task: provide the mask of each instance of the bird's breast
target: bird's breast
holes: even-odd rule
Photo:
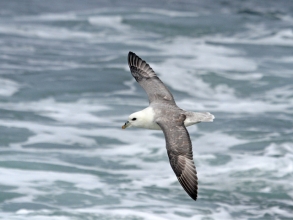
[[[155,122],[151,122],[147,124],[146,127],[147,129],[154,130],[161,130],[160,126]]]

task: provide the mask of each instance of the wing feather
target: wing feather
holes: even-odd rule
[[[143,60],[134,53],[133,52],[129,52],[128,57],[128,62],[130,69],[131,72],[136,81],[141,85],[146,92],[148,96],[149,100],[149,102],[162,101],[168,102],[174,104],[175,104],[174,98],[168,89],[158,77],[154,71],[147,62]]]
[[[166,146],[170,163],[173,170],[177,177],[179,182],[190,197],[195,200],[197,199],[198,181],[197,174],[193,159],[192,144],[187,130],[184,125],[184,121],[187,117],[184,115],[180,115],[177,120],[173,120],[159,119],[157,121],[158,124],[162,129],[164,133],[166,141]]]

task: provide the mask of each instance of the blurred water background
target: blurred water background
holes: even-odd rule
[[[216,1],[207,0],[159,1],[53,0],[49,1],[27,0],[1,0],[0,6],[0,219],[11,220],[80,220],[122,220],[138,220],[199,219],[203,220],[234,219],[293,219],[293,12],[293,1],[254,0]],[[162,132],[137,129],[120,130],[129,114],[148,106],[148,101],[144,92],[131,76],[127,63],[128,50],[135,52],[149,63],[172,92],[180,107],[193,111],[210,111],[217,119],[212,123],[202,123],[189,128],[199,180],[199,196],[196,202],[189,198],[179,184],[169,164]]]

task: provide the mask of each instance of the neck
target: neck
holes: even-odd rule
[[[141,121],[138,125],[137,123],[137,127],[145,128],[146,129],[157,130],[161,130],[161,129],[158,125],[154,120],[154,115],[155,115],[153,110],[152,107],[149,107],[137,112],[140,116]]]

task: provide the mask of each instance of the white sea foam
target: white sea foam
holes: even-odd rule
[[[1,219],[6,219],[15,220],[26,219],[28,218],[34,220],[70,220],[73,218],[66,216],[57,216],[52,214],[55,214],[50,211],[44,210],[42,210],[37,212],[35,211],[27,211],[30,213],[24,214],[24,212],[28,210],[23,209],[19,210],[21,211],[20,213],[16,212],[16,214],[6,213],[2,215],[3,218]],[[52,215],[49,215],[50,214]],[[47,215],[49,216],[46,216]]]
[[[100,15],[96,16],[90,16],[88,19],[89,23],[93,25],[99,26],[116,29],[121,31],[121,30],[125,31],[129,29],[127,25],[122,23],[123,19],[121,16],[111,16]]]
[[[47,70],[55,71],[81,68],[98,68],[98,66],[94,64],[84,64],[70,61],[48,60],[37,59],[27,58],[25,64],[12,64],[2,63],[0,64],[0,68],[4,70],[0,73],[3,74],[14,74],[18,72],[30,71],[37,72],[37,71],[41,72]],[[35,51],[31,48],[27,48],[17,49],[6,47],[5,50],[6,53],[12,53],[23,54],[24,53],[26,49],[31,50],[32,54]],[[65,51],[61,52],[65,55],[67,55]],[[7,59],[11,59],[10,55]]]
[[[32,59],[27,59],[27,64],[33,67],[29,69],[35,70],[35,69],[43,71],[48,70],[64,70],[68,69],[85,68],[97,68],[97,65],[87,64],[78,63],[70,61],[60,61],[56,60],[52,61],[53,60]]]
[[[0,96],[11,96],[17,92],[19,90],[20,86],[19,84],[14,81],[6,79],[0,78]]]
[[[49,21],[49,22],[54,21],[72,21],[81,20],[81,18],[78,18],[75,12],[69,12],[67,13],[55,13],[43,14],[31,16],[18,16],[13,18],[13,20],[18,21],[36,21],[40,22]]]
[[[131,80],[123,82],[124,85],[128,87],[128,89],[124,90],[115,91],[110,94],[114,95],[116,94],[123,95],[130,95],[134,94],[136,90],[136,85],[135,87],[136,82],[134,80]]]
[[[200,39],[195,39],[180,37],[176,37],[171,43],[169,42],[165,44],[159,45],[162,50],[161,54],[167,56],[172,54],[172,57],[177,57],[168,62],[175,62],[174,65],[188,69],[220,70],[242,72],[252,71],[256,70],[257,65],[254,60],[248,58],[244,58],[242,52],[238,50],[216,45],[207,44],[204,40]]]
[[[222,132],[218,131],[219,132],[209,132],[205,133],[201,136],[196,138],[191,138],[196,152],[207,153],[212,152],[217,153],[226,151],[232,146],[245,143],[246,141],[237,138],[231,135],[226,134]]]
[[[8,185],[13,186],[20,187],[21,190],[17,192],[25,193],[21,188],[24,188],[34,186],[38,186],[38,181],[47,182],[47,184],[56,181],[65,181],[72,182],[77,187],[88,190],[98,188],[105,187],[105,184],[99,180],[97,176],[87,174],[71,173],[58,172],[48,171],[47,172],[43,171],[33,171],[14,169],[12,173],[10,169],[0,168],[2,177],[1,183]],[[20,181],[22,183],[21,187],[19,186]],[[90,183],[96,183],[94,184],[88,184]]]
[[[11,26],[1,26],[0,29],[0,33],[5,34],[10,34],[29,37],[36,37],[46,39],[58,39],[62,40],[67,39],[81,38],[88,39],[94,38],[94,34],[89,33],[85,32],[68,30],[69,29],[58,27],[50,27],[42,25],[27,25],[25,24],[21,26],[9,25]]]
[[[273,46],[293,46],[293,33],[292,29],[287,29],[289,28],[278,30],[272,30],[268,28],[261,24],[260,25],[254,24],[249,24],[248,26],[247,24],[248,31],[237,35],[237,36],[230,37],[220,36],[214,36],[209,38],[208,41],[211,42],[219,43],[236,44],[269,45]]]
[[[166,84],[171,86],[172,88],[186,93],[192,96],[196,95],[198,97],[208,100],[212,98],[216,98],[220,100],[226,99],[230,99],[234,97],[234,92],[233,88],[230,88],[226,85],[217,85],[214,89],[210,86],[208,82],[205,82],[195,74],[190,72],[191,71],[181,68],[175,64],[171,60],[163,63],[159,65],[152,65],[160,77]]]
[[[116,218],[120,219],[120,218],[124,219],[141,218],[145,220],[153,220],[153,219],[157,220],[176,219],[180,218],[181,219],[186,219],[201,220],[208,217],[213,220],[222,219],[228,219],[226,220],[232,219],[231,215],[229,214],[227,209],[225,208],[208,209],[204,210],[198,209],[191,206],[190,209],[185,208],[179,204],[176,206],[165,206],[163,211],[162,209],[162,205],[158,204],[152,204],[157,205],[161,208],[157,209],[145,211],[139,211],[132,208],[133,207],[126,209],[125,207],[117,209],[112,210],[103,209],[96,207],[84,209],[79,209],[76,211],[83,213],[101,214],[107,216],[111,216],[115,219]],[[211,213],[208,216],[205,212]],[[178,213],[183,213],[179,216]],[[158,214],[154,212],[160,213]]]
[[[266,156],[278,157],[283,156],[287,156],[292,158],[293,160],[293,149],[290,143],[286,143],[280,144],[271,143],[268,147],[266,147],[264,152]],[[289,165],[288,168],[290,168]],[[292,169],[293,171],[293,168],[291,168]]]
[[[41,196],[46,196],[48,193],[48,191],[40,189],[40,184],[44,187],[53,187],[52,190],[56,192],[54,194],[62,193],[64,189],[54,186],[56,181],[62,181],[70,183],[81,190],[92,190],[98,188],[103,188],[108,187],[96,176],[87,174],[69,173],[62,172],[44,171],[37,171],[14,169],[0,168],[2,178],[0,183],[8,186],[12,186],[17,187],[11,191],[24,195],[23,196],[11,199],[10,198],[10,202],[20,203],[25,202],[32,202],[36,197]]]
[[[287,180],[280,181],[280,178],[288,176],[288,174],[292,173],[293,167],[293,162],[292,155],[283,157],[281,161],[278,157],[251,155],[247,156],[247,155],[232,154],[232,159],[227,164],[221,165],[217,165],[217,169],[213,169],[213,166],[206,165],[200,168],[201,172],[198,172],[199,177],[202,181],[206,183],[207,187],[212,183],[214,189],[216,188],[219,190],[227,190],[233,192],[237,189],[239,183],[246,181],[262,181],[267,182],[262,189],[266,189],[268,183],[275,191],[280,185],[285,190],[292,191],[293,189],[292,187],[286,184]],[[215,180],[221,177],[222,185],[214,185],[216,183]],[[247,190],[248,191],[252,190],[248,184],[247,186],[243,186],[243,191]],[[269,181],[268,177],[271,179],[275,179],[275,181]],[[205,184],[201,187],[205,188]]]
[[[28,102],[8,103],[0,105],[1,109],[20,111],[27,111],[56,120],[57,123],[41,124],[43,123],[28,121],[21,121],[3,120],[2,125],[4,126],[20,128],[25,128],[34,133],[34,135],[30,136],[27,141],[23,142],[22,144],[48,143],[71,144],[79,144],[83,146],[91,146],[96,145],[96,141],[92,138],[98,134],[100,129],[89,129],[81,127],[74,127],[74,125],[85,124],[94,124],[97,126],[110,126],[110,118],[101,117],[96,114],[100,111],[105,111],[109,108],[96,101],[82,100],[72,103],[63,103],[57,102],[51,98],[49,99],[42,100],[35,102]],[[121,127],[120,123],[114,122],[114,126]],[[19,148],[19,143],[10,145]],[[109,136],[109,134],[104,133],[105,136]],[[108,131],[112,133],[114,137],[113,131]]]
[[[171,17],[197,17],[198,15],[198,13],[197,12],[179,11],[166,10],[162,9],[148,8],[141,8],[139,11],[143,13],[156,14]]]
[[[285,108],[283,109],[285,110],[290,110],[291,107],[292,109],[293,103],[293,99],[292,94],[293,86],[291,85],[287,85],[289,86],[284,86],[280,88],[280,87],[269,90],[264,94],[264,97],[269,100],[276,105],[285,105],[289,107]]]
[[[105,118],[99,117],[93,114],[98,112],[110,109],[109,107],[102,105],[97,101],[93,101],[89,100],[81,99],[76,102],[72,103],[65,103],[57,102],[52,98],[48,98],[50,99],[46,99],[34,102],[24,102],[0,104],[1,108],[9,110],[28,111],[33,112],[39,115],[48,117],[57,121],[61,122],[65,124],[93,123],[103,123],[108,121]]]
[[[257,114],[268,112],[281,112],[290,113],[291,111],[292,106],[291,99],[289,103],[274,103],[270,101],[272,100],[264,101],[252,101],[249,99],[233,99],[227,100],[227,102],[208,101],[204,103],[194,103],[194,102],[187,99],[186,99],[179,102],[177,103],[179,104],[186,109],[194,110],[199,111],[211,111],[211,112],[215,111],[224,112],[228,113],[228,112],[240,114],[242,113]]]
[[[226,78],[229,79],[240,81],[254,81],[259,80],[263,78],[264,74],[256,72],[250,73],[234,73],[230,73],[218,71],[217,74]]]
[[[73,128],[69,126],[68,127],[64,126],[49,126],[28,122],[11,122],[1,121],[2,125],[7,126],[19,128],[25,128],[35,133],[34,136],[29,137],[27,141],[23,142],[23,144],[48,143],[70,144],[74,145],[75,144],[79,144],[83,146],[92,146],[96,143],[94,139],[85,136],[90,135],[89,131],[85,129],[81,129]],[[19,146],[19,144],[12,144],[9,146]]]
[[[263,218],[264,216],[269,215],[273,216],[277,215],[281,216],[285,218],[292,218],[292,213],[291,211],[287,211],[283,209],[282,209],[278,206],[273,206],[275,207],[270,207],[270,209],[257,210],[255,209],[248,210],[249,213],[253,214],[259,218]]]

